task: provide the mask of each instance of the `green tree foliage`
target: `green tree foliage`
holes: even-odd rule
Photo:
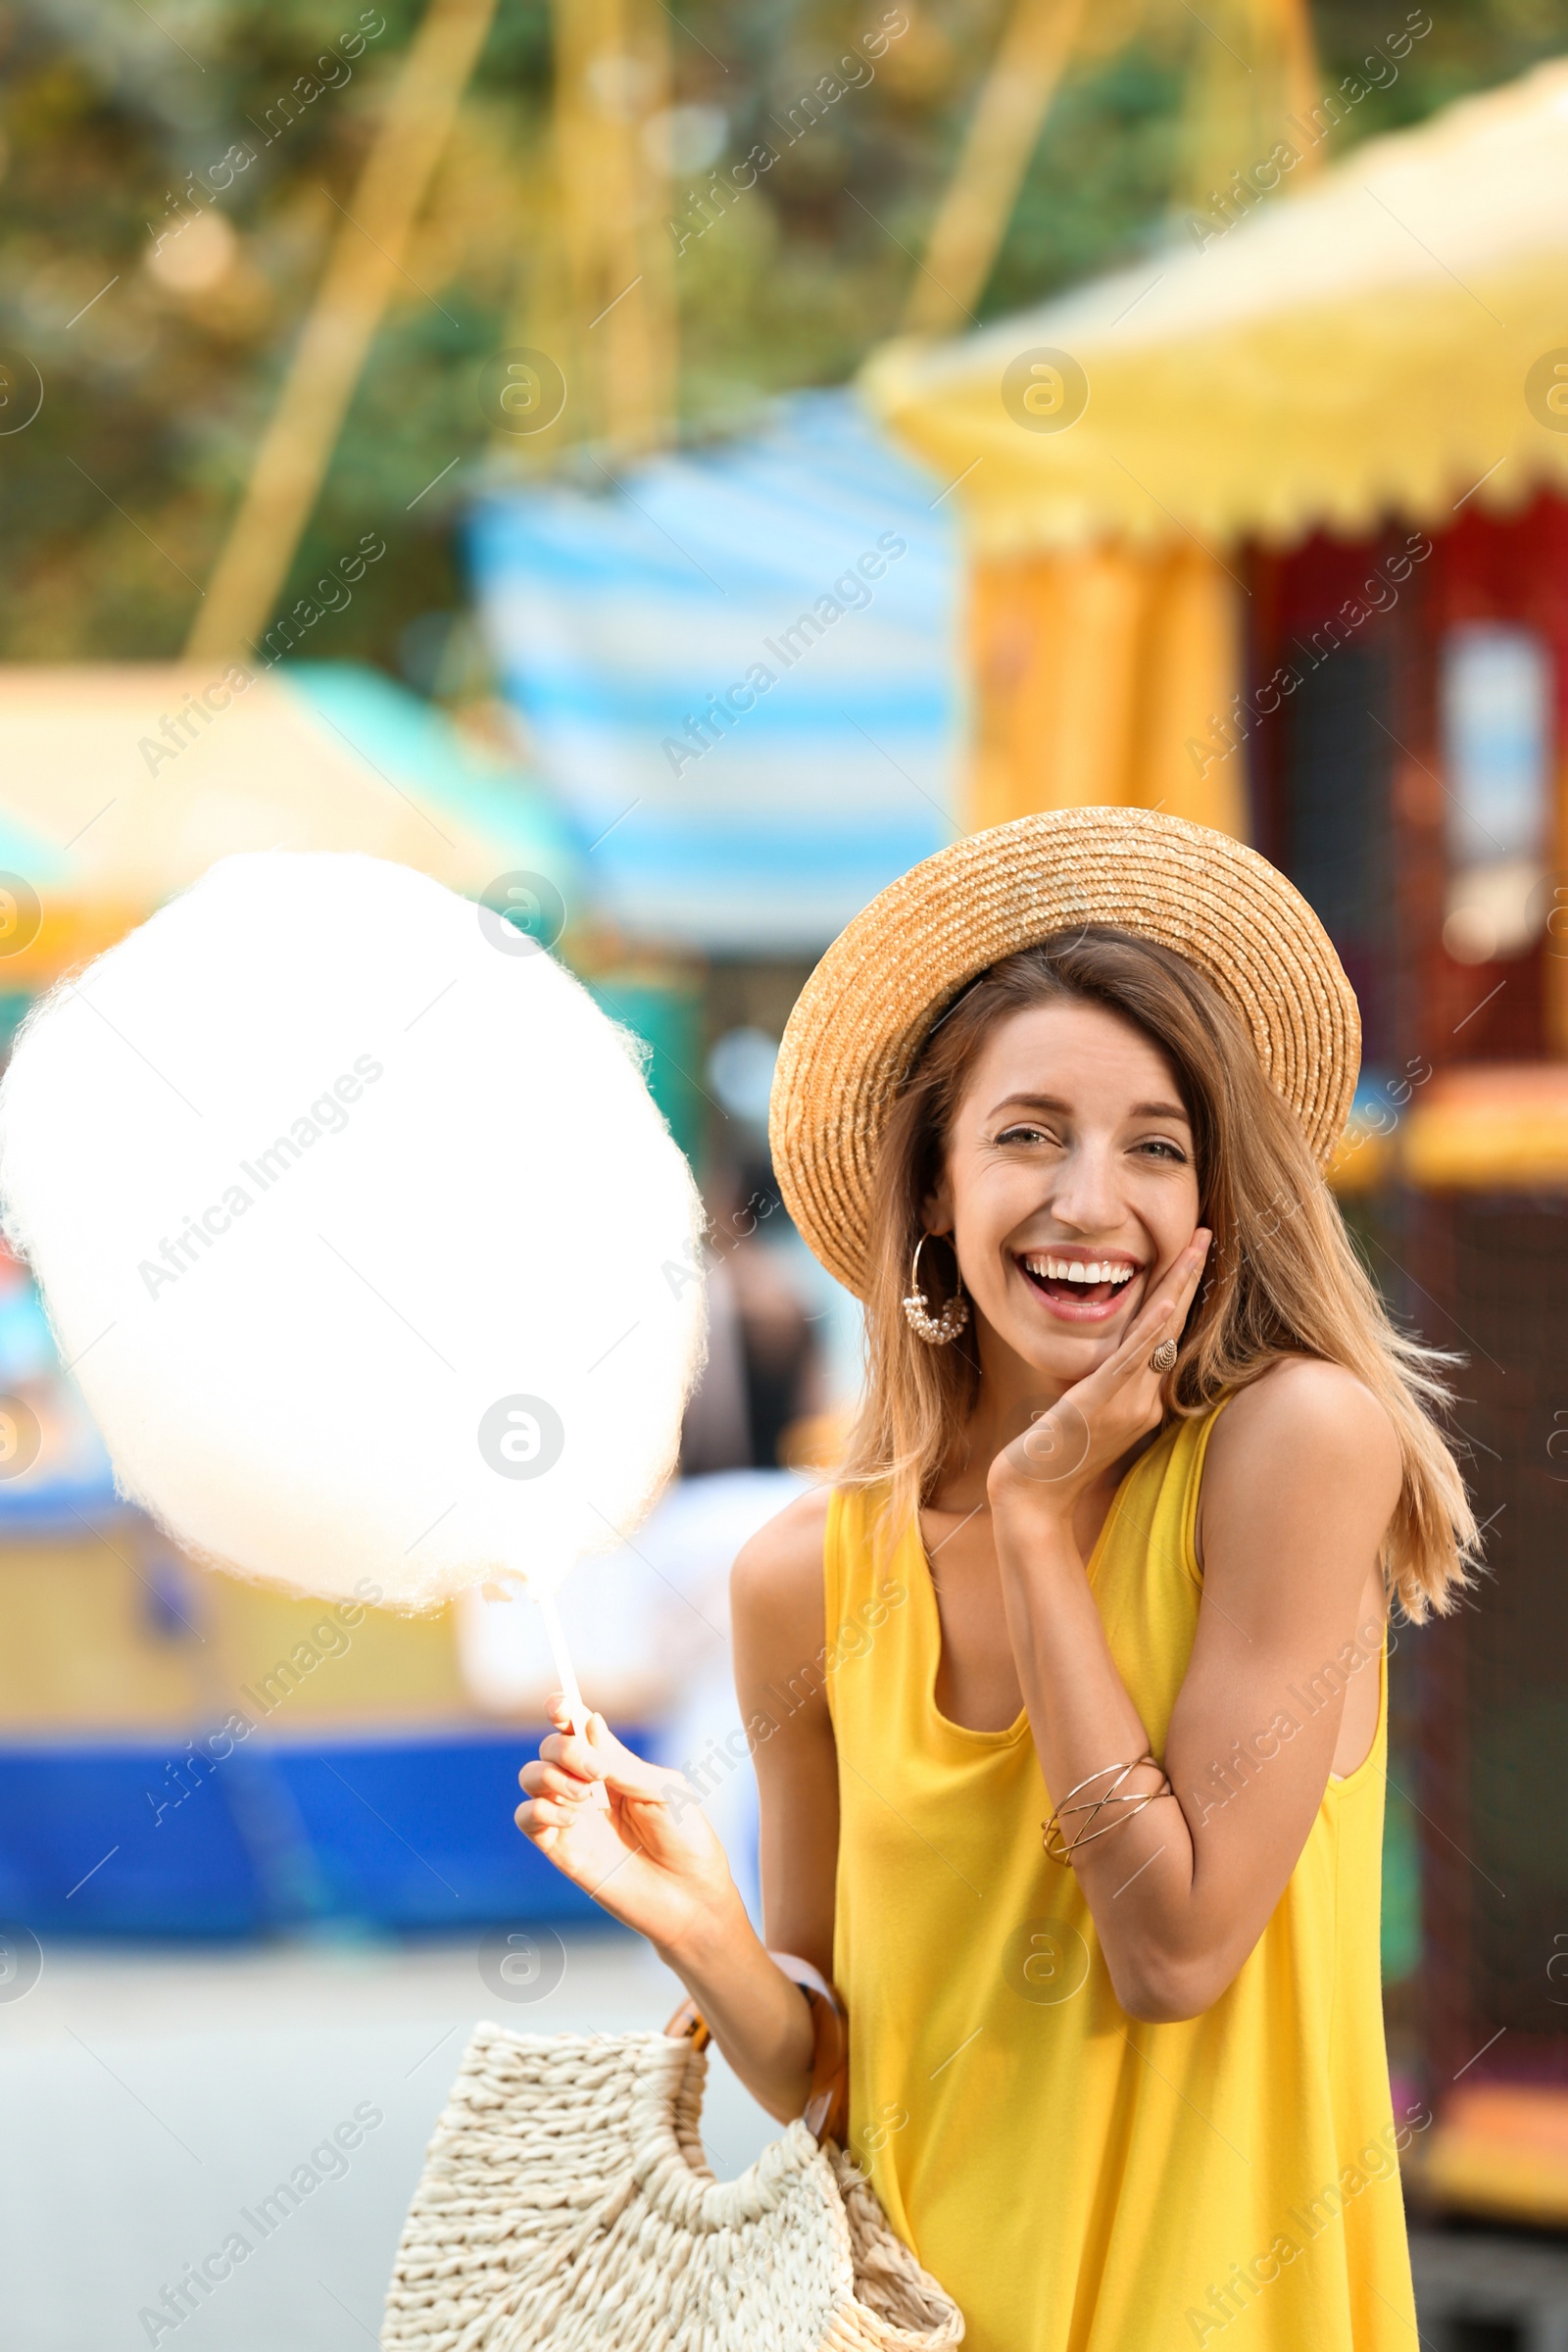
[[[0,342],[11,361],[10,417],[39,370],[44,407],[26,429],[0,434],[0,652],[14,660],[169,658],[181,646],[416,10],[408,0],[28,0],[0,12],[4,72]],[[684,432],[731,431],[781,389],[844,380],[898,319],[1003,16],[998,0],[900,0],[906,25],[874,69],[802,128],[801,100],[885,19],[883,0],[684,0],[671,17],[676,109],[670,120]],[[427,679],[441,614],[462,608],[457,519],[493,460],[475,382],[485,356],[513,341],[547,269],[551,20],[544,0],[505,0],[350,416],[287,592],[290,600],[370,528],[389,546],[347,611],[325,617],[301,654],[370,659]],[[1066,76],[978,312],[996,317],[1179,234],[1192,180],[1191,94],[1208,43],[1226,40],[1224,6],[1107,0],[1087,12],[1096,50]],[[1448,0],[1394,83],[1373,93],[1336,136],[1345,145],[1522,71],[1560,40],[1556,0]],[[1362,0],[1321,0],[1314,12],[1327,87],[1406,12],[1394,0],[1385,26]],[[705,184],[761,143],[776,157],[752,189],[691,234]]]

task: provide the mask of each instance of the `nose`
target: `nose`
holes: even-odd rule
[[[1056,1166],[1049,1202],[1050,1211],[1058,1224],[1084,1236],[1105,1236],[1117,1230],[1126,1221],[1116,1156],[1111,1138],[1089,1135],[1079,1137]]]

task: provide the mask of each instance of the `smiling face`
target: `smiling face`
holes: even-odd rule
[[[1170,1061],[1138,1027],[1101,1005],[1071,1001],[1041,1004],[997,1020],[981,1041],[952,1120],[944,1175],[924,1206],[926,1226],[953,1238],[988,1375],[1006,1377],[1004,1350],[1029,1371],[1066,1386],[1084,1377],[1108,1355],[1198,1226],[1200,1200],[1190,1120]]]

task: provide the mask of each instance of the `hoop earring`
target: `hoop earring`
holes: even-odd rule
[[[921,1341],[934,1348],[950,1344],[968,1324],[970,1311],[969,1302],[960,1286],[936,1314],[931,1313],[929,1301],[919,1286],[918,1271],[920,1252],[931,1234],[923,1232],[916,1246],[911,1265],[910,1292],[903,1300],[904,1311],[910,1328]]]

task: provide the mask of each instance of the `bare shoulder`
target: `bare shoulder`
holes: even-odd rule
[[[736,1558],[730,1577],[731,1604],[738,1641],[750,1639],[767,1642],[780,1635],[795,1635],[801,1628],[821,1626],[824,1604],[823,1556],[830,1490],[824,1487],[798,1496],[746,1543]]]
[[[1345,1366],[1302,1354],[1283,1356],[1232,1399],[1214,1427],[1206,1467],[1217,1487],[1266,1474],[1272,1484],[1296,1489],[1351,1486],[1364,1494],[1369,1503],[1383,1502],[1385,1519],[1394,1510],[1403,1475],[1397,1435],[1388,1409],[1370,1388]]]

